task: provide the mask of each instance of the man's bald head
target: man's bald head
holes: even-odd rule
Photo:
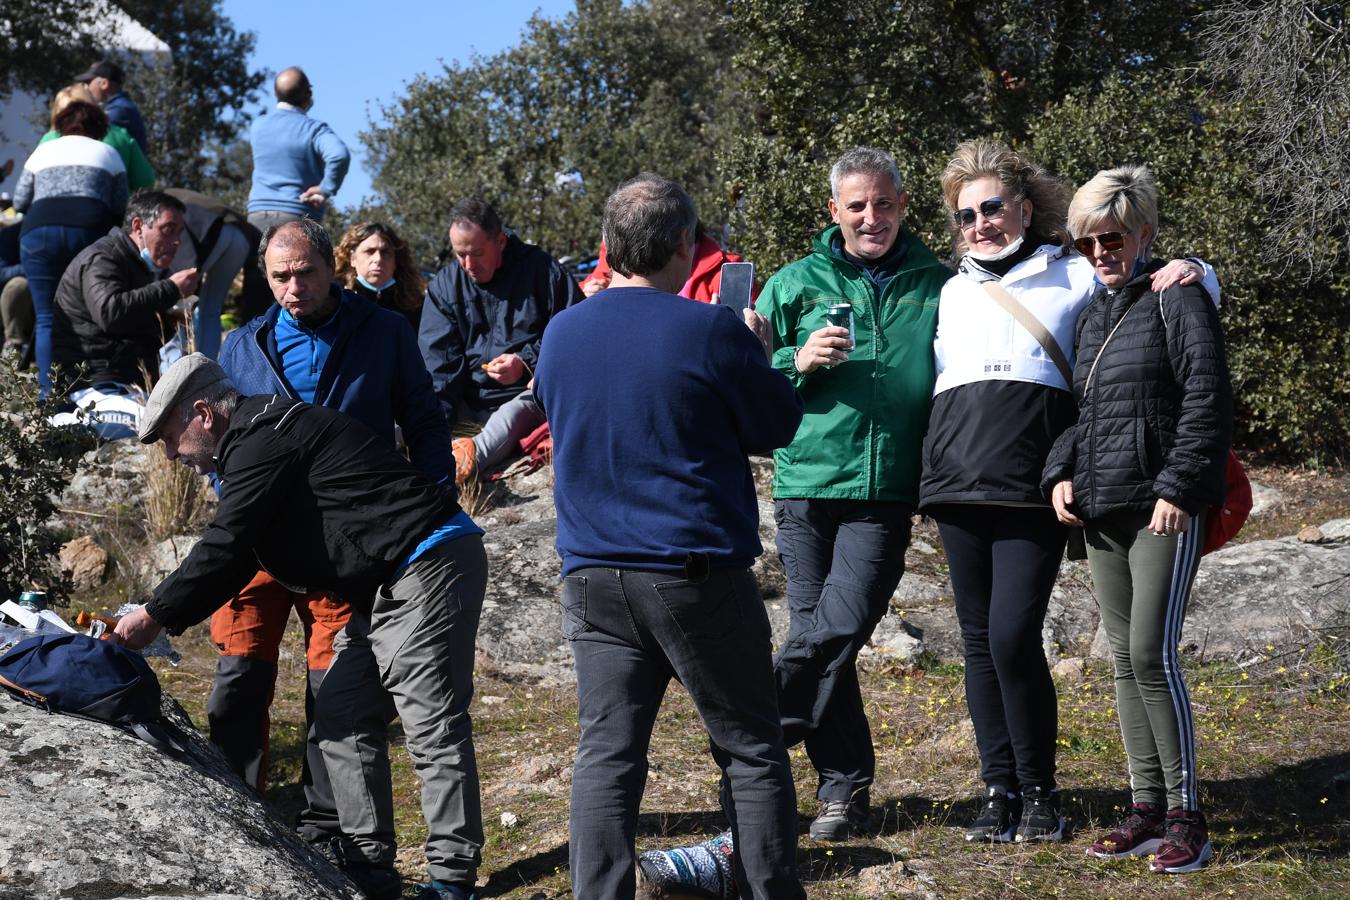
[[[305,73],[298,67],[288,67],[280,72],[276,77],[274,84],[275,95],[278,101],[287,103],[302,108],[308,108],[312,101],[312,92],[310,83]]]

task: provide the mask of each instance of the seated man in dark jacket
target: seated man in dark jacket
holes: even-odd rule
[[[449,239],[455,258],[430,281],[421,321],[419,339],[422,355],[448,422],[482,423],[483,429],[476,437],[456,439],[453,446],[459,484],[508,460],[521,439],[544,423],[544,416],[526,388],[532,377],[544,328],[555,314],[583,298],[579,288],[560,264],[542,250],[503,230],[500,217],[488,203],[476,197],[460,201],[451,211]]]
[[[268,230],[259,249],[261,268],[277,302],[265,313],[228,335],[220,362],[233,383],[246,395],[272,394],[337,409],[355,417],[393,447],[395,426],[400,426],[414,466],[434,482],[449,481],[453,468],[444,420],[420,356],[413,330],[405,318],[334,284],[334,251],[328,234],[314,219],[302,218]],[[334,642],[352,614],[348,602],[324,592],[295,591],[260,570],[241,592],[211,617],[212,639],[219,651],[214,687],[208,705],[211,739],[219,745],[237,773],[261,792],[265,787],[270,724],[268,711],[275,684],[280,643],[293,606],[304,628],[309,674],[307,700],[316,693],[335,652]],[[326,840],[338,834],[338,817],[315,731],[311,722],[302,776],[307,807],[300,814],[299,833],[311,843]],[[390,718],[382,707],[370,707],[368,729],[378,729]]]
[[[204,474],[215,471],[222,487],[218,512],[181,566],[158,586],[148,604],[120,620],[115,634],[130,647],[144,647],[163,627],[176,634],[208,617],[253,578],[260,564],[286,583],[336,594],[355,608],[345,634],[363,637],[340,650],[316,699],[316,716],[336,791],[344,836],[337,848],[341,866],[369,898],[401,897],[401,880],[393,865],[395,851],[392,790],[382,734],[350,733],[359,726],[363,708],[382,704],[381,681],[392,695],[422,787],[431,883],[417,896],[437,899],[470,897],[483,842],[479,790],[469,715],[475,638],[488,572],[479,530],[457,504],[453,487],[432,481],[400,456],[386,438],[338,411],[274,395],[242,398],[217,363],[193,353],[171,367],[149,398],[138,434],[142,442],[164,441],[166,455]],[[348,746],[360,746],[362,755],[348,755]]]
[[[70,392],[70,400],[80,407],[97,395],[134,395],[158,374],[158,351],[170,331],[164,318],[175,304],[196,292],[200,278],[194,267],[163,277],[180,244],[184,223],[184,206],[178,199],[157,190],[136,193],[128,204],[123,224],[79,253],[64,272],[56,292],[52,336],[53,379],[59,388]],[[132,436],[131,424],[106,415],[94,426],[107,438]]]

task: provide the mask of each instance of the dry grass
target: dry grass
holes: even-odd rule
[[[142,454],[142,466],[146,484],[144,507],[146,530],[151,539],[157,541],[186,532],[191,524],[197,519],[203,508],[203,478],[190,468],[171,461],[154,445]]]

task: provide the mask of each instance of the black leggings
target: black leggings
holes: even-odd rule
[[[1057,736],[1057,698],[1042,646],[1042,625],[1068,534],[1049,507],[1020,507],[950,503],[927,511],[937,521],[948,561],[965,651],[965,690],[980,755],[982,781],[1011,790],[1035,786],[1049,789],[1055,787],[1055,744]]]

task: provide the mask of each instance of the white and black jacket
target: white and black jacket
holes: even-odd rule
[[[1225,489],[1224,474],[1232,427],[1232,391],[1216,306],[1209,292],[1197,285],[1167,289],[1162,296],[1151,290],[1148,276],[1162,264],[1158,261],[1116,293],[1100,288],[1080,321],[1074,384],[1081,406],[1078,422],[1057,440],[1045,466],[1042,484],[1047,493],[1060,481],[1072,479],[1077,515],[1089,521],[1122,510],[1147,511],[1162,497],[1193,513],[1222,501]]]
[[[995,281],[1024,305],[1053,334],[1066,357],[1072,362],[1076,322],[1092,296],[1093,268],[1084,258],[1055,245],[1043,245],[999,278],[968,256],[961,261],[957,274],[943,286],[934,350],[937,373],[935,396],[924,446],[920,506],[925,508],[944,503],[992,503],[1006,505],[1046,505],[1039,484],[1044,461],[1055,438],[1076,420],[1076,407],[1068,385],[1039,342],[980,286],[985,281]]]

